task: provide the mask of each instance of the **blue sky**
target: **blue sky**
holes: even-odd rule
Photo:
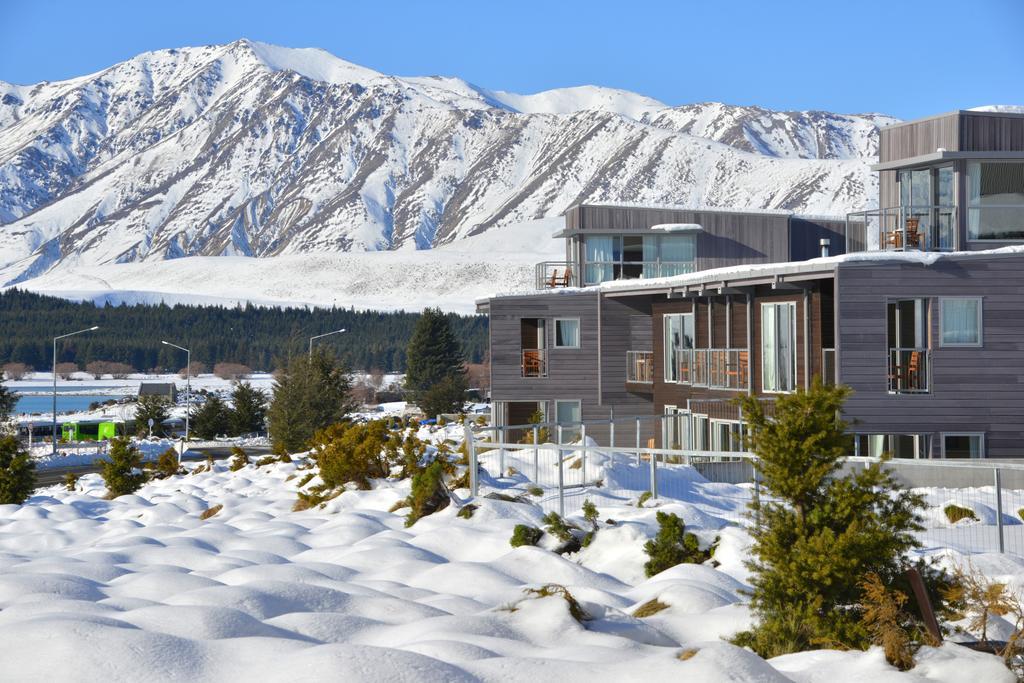
[[[351,61],[395,75],[455,75],[488,88],[528,93],[556,87],[595,84],[636,91],[673,105],[702,101],[754,104],[777,109],[822,109],[843,112],[877,111],[908,118],[985,104],[1024,104],[1024,0],[902,0],[791,1],[573,2],[406,2],[402,0],[353,2],[177,0],[173,2],[94,0],[0,0],[0,79],[18,83],[57,80],[96,71],[146,50],[228,42],[243,37],[294,47],[320,47]]]

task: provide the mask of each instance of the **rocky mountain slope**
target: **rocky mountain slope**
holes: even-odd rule
[[[580,201],[621,201],[702,206],[791,209],[815,213],[840,213],[861,207],[874,196],[875,182],[866,162],[876,154],[877,126],[893,120],[882,116],[773,111],[712,103],[672,107],[633,93],[589,86],[525,95],[486,90],[454,78],[387,76],[314,49],[290,49],[242,40],[228,45],[166,50],[144,54],[100,72],[66,81],[23,86],[0,82],[0,285],[16,283],[56,269],[193,256],[243,255],[248,256],[430,248],[559,213]]]

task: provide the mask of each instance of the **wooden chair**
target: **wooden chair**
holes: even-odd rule
[[[538,377],[543,375],[543,349],[528,349],[523,351],[522,372],[524,377]]]
[[[897,384],[896,389],[918,389],[922,388],[921,381],[921,351],[910,351],[905,369],[897,362],[894,372],[889,375],[890,385],[895,381]],[[899,384],[904,384],[907,386],[899,386]]]
[[[567,267],[563,275],[561,283],[561,287],[569,287],[571,283],[572,276],[572,272],[571,268]]]

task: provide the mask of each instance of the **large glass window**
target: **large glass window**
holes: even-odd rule
[[[941,329],[940,340],[942,346],[982,346],[982,300],[978,298],[957,298],[940,298],[940,323]]]
[[[693,272],[696,246],[696,235],[594,235],[584,237],[585,253],[584,284],[594,284],[611,280],[662,277]]]
[[[664,365],[664,378],[666,382],[676,382],[687,383],[691,382],[690,371],[690,350],[694,348],[694,318],[692,313],[684,314],[666,314],[663,319],[664,347],[663,351]]]
[[[580,323],[579,319],[555,319],[555,347],[560,348],[580,348]]]
[[[1024,240],[1024,162],[970,162],[968,166],[968,238],[974,240]]]
[[[762,390],[773,392],[784,392],[793,391],[796,386],[797,355],[796,350],[796,307],[794,302],[773,304],[762,304]]]
[[[942,435],[943,439],[943,450],[942,454],[944,458],[980,458],[984,457],[984,435],[981,433],[971,433],[955,434],[947,433]]]

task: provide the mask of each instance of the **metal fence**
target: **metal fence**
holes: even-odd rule
[[[728,451],[661,449],[641,446],[600,446],[581,434],[587,425],[536,425],[524,427],[528,444],[499,440],[506,430],[492,427],[465,431],[471,463],[471,486],[474,497],[487,490],[525,498],[562,515],[578,512],[586,498],[631,503],[644,493],[694,506],[698,511],[739,525],[747,521],[750,501],[766,496],[758,483],[757,458],[753,454]],[[1024,555],[1024,463],[1002,463],[997,461],[915,460],[886,460],[883,465],[901,485],[922,495],[926,504],[923,516],[924,530],[918,534],[924,548],[934,550],[946,548],[959,553],[1006,552]],[[879,459],[849,456],[843,463],[842,473],[851,472]]]

